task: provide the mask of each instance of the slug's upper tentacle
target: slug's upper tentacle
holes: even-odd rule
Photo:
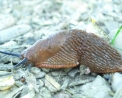
[[[14,70],[15,69],[22,64],[24,64],[29,61],[27,60],[29,59],[25,58],[24,59],[14,66]]]
[[[7,52],[0,51],[0,53],[9,55],[17,57],[22,57],[20,56],[22,55],[18,54]]]

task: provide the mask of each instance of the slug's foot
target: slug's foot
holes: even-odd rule
[[[64,63],[60,64],[62,63],[59,64],[55,62],[52,63],[44,62],[42,64],[38,63],[34,64],[38,67],[43,68],[67,68],[74,67],[80,64],[78,63],[80,62],[65,64],[67,63]]]

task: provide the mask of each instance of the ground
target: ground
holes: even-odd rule
[[[50,34],[57,32],[61,30],[65,30],[78,29],[93,33],[97,32],[101,32],[105,33],[104,38],[108,37],[110,41],[115,33],[122,24],[122,0],[0,0],[0,48],[1,51],[6,51],[19,54],[25,49],[31,46],[36,40],[42,39]],[[122,77],[120,73],[107,74],[89,73],[90,72],[88,68],[84,66],[78,66],[74,68],[62,69],[54,69],[38,68],[33,65],[30,69],[26,66],[12,71],[14,65],[21,61],[18,57],[8,56],[9,55],[0,54],[0,83],[1,81],[0,90],[0,97],[7,98],[66,98],[122,98],[118,93],[122,89],[118,81],[122,81],[121,77]],[[121,45],[117,44],[121,42],[116,40],[117,47],[121,48]],[[97,24],[95,27],[92,20],[94,20]],[[7,86],[8,90],[4,90]],[[118,84],[120,88],[116,87]],[[117,82],[114,80],[118,80]]]

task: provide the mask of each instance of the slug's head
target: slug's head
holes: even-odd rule
[[[25,49],[23,52],[22,50],[21,57],[28,60],[28,63],[34,63],[33,58],[34,60],[35,50],[34,52],[33,48],[29,48]]]
[[[21,55],[23,58],[27,58],[29,62],[34,64],[36,68],[37,67],[42,67],[41,65],[44,63],[49,61],[49,59],[58,53],[60,53],[58,52],[62,49],[61,48],[64,44],[66,40],[69,36],[69,34],[63,31],[63,32],[56,33],[51,35],[48,37],[46,37],[37,41],[30,47],[24,50],[21,54]]]

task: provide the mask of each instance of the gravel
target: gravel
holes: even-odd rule
[[[36,41],[56,32],[63,30],[78,29],[85,30],[89,33],[94,33],[105,39],[109,43],[113,38],[118,29],[122,24],[122,0],[90,0],[92,1],[86,0],[28,0],[0,0],[0,48],[1,51],[6,51],[15,53],[19,54],[25,49],[29,47]],[[0,53],[0,71],[12,72],[12,76],[15,82],[12,87],[6,90],[0,92],[0,98],[42,98],[122,98],[122,85],[121,87],[122,79],[122,73],[115,73],[106,75],[102,74],[92,73],[87,67],[82,65],[81,67],[62,69],[57,69],[37,68],[32,65],[30,72],[26,66],[25,68],[21,67],[16,70],[12,70],[13,66],[18,63],[20,59],[15,57],[9,56]],[[122,30],[115,40],[114,46],[122,55],[122,44],[121,46]],[[100,29],[96,28],[91,21],[91,19],[95,20]],[[3,81],[7,81],[2,76],[0,76],[3,80]],[[109,36],[109,42],[107,38],[108,38]]]

